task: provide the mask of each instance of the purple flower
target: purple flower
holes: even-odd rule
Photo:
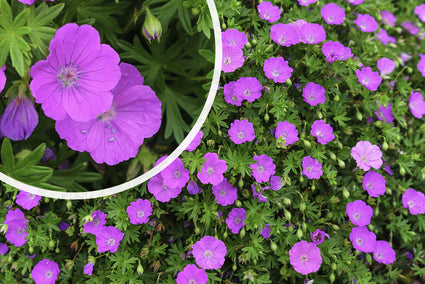
[[[325,56],[328,63],[332,63],[337,60],[341,60],[344,61],[348,58],[353,56],[349,47],[344,47],[341,43],[337,42],[329,41],[324,43],[322,47],[322,51]]]
[[[143,78],[134,66],[121,62],[120,67],[122,75],[120,80],[116,86],[112,91],[113,96],[112,105],[108,111],[100,114],[94,119],[84,122],[79,122],[74,120],[68,116],[64,119],[56,122],[56,130],[62,139],[66,139],[69,147],[78,151],[87,151],[97,163],[105,163],[109,165],[113,165],[136,156],[140,147],[143,143],[144,139],[152,136],[158,131],[161,124],[161,103],[151,88],[147,86],[142,86]]]
[[[303,169],[302,174],[307,176],[309,180],[310,179],[319,179],[322,175],[323,173],[322,168],[322,164],[320,163],[315,159],[310,157],[311,156],[307,156],[303,158],[302,165]]]
[[[251,183],[251,187],[253,192],[253,199],[255,200],[257,197],[257,202],[266,202],[268,201],[267,197],[262,194],[262,190],[263,192],[266,188],[267,189],[271,187],[264,187],[260,188],[258,192],[257,191],[256,187],[252,184]]]
[[[425,214],[425,196],[422,192],[409,188],[404,193],[402,197],[403,208],[404,207],[409,209],[410,214],[414,215],[421,214]]]
[[[58,226],[61,231],[66,231],[66,228],[67,230],[70,226],[69,224],[64,222],[60,222]]]
[[[253,77],[242,77],[237,80],[235,85],[234,86],[234,91],[237,97],[241,100],[247,100],[248,102],[252,102],[261,97],[262,86],[261,85],[257,78]]]
[[[351,153],[352,157],[356,160],[357,166],[367,172],[372,166],[374,169],[379,169],[382,165],[383,162],[381,158],[382,154],[378,146],[372,144],[368,141],[358,141],[356,146],[351,149]]]
[[[290,249],[289,253],[290,259],[290,263],[294,268],[298,272],[304,275],[318,271],[322,262],[321,253],[319,248],[313,243],[309,243],[304,240],[294,244],[294,246]]]
[[[418,72],[419,70],[424,78],[425,76],[425,55],[423,54],[419,54],[420,58],[420,60],[417,65]],[[3,131],[3,127],[2,125],[2,129]]]
[[[409,22],[405,21],[401,24],[401,27],[407,30],[410,34],[414,35],[418,34],[418,33],[420,29],[418,26],[416,26],[413,22]]]
[[[425,4],[421,4],[421,5],[415,7],[414,12],[419,18],[422,22],[425,22]]]
[[[220,183],[224,179],[223,174],[227,169],[227,165],[225,161],[219,159],[217,153],[206,153],[204,156],[205,161],[200,170],[197,174],[198,179],[204,184],[209,184],[216,185]]]
[[[298,0],[299,5],[305,6],[309,6],[309,5],[317,2],[317,0]]]
[[[38,123],[38,115],[32,102],[30,98],[25,96],[18,95],[10,102],[6,108],[4,113],[1,119],[1,123],[0,127],[2,134],[10,139],[15,141],[29,138]]]
[[[387,45],[389,43],[393,43],[394,45],[397,41],[397,39],[395,37],[389,36],[386,30],[382,29],[381,28],[379,32],[375,32],[375,36],[376,36],[378,40],[380,40],[382,44]]]
[[[251,164],[250,167],[252,170],[252,174],[257,182],[259,182],[259,183],[268,181],[273,174],[275,174],[275,169],[276,167],[273,162],[273,159],[264,154],[263,154],[259,156],[258,155],[254,155],[254,160],[258,162],[257,163]]]
[[[357,250],[361,252],[369,253],[374,251],[376,243],[376,235],[372,232],[369,231],[366,227],[367,226],[361,226],[359,227],[353,227],[351,232],[350,235],[350,240],[352,243],[353,247]]]
[[[198,268],[195,264],[188,264],[190,265],[186,265],[182,272],[178,272],[176,280],[177,284],[206,284],[208,281],[208,277],[207,273],[203,270]]]
[[[20,191],[18,195],[16,197],[16,203],[26,210],[29,210],[37,206],[41,197],[41,196],[30,193],[24,191]]]
[[[357,16],[356,20],[354,20],[354,23],[358,26],[361,31],[370,33],[371,32],[375,32],[378,28],[378,24],[374,18],[368,14],[366,14],[364,15],[359,13]]]
[[[356,200],[353,202],[351,202],[347,204],[346,209],[346,213],[348,216],[351,222],[356,226],[365,226],[370,224],[371,219],[373,215],[373,210],[371,206],[367,205],[364,201],[360,200]]]
[[[270,181],[270,185],[272,190],[277,191],[281,189],[283,185],[282,182],[282,178],[279,176],[278,176],[274,175],[276,176],[271,176]]]
[[[31,277],[35,282],[37,284],[54,284],[60,272],[59,265],[55,262],[48,259],[44,259],[40,261],[39,261],[34,267],[31,273]]]
[[[187,185],[187,190],[190,194],[195,195],[199,193],[200,193],[201,189],[200,188],[195,181],[189,181]]]
[[[87,263],[83,268],[83,273],[89,276],[91,276],[93,271],[94,263],[95,262],[91,262],[91,261]]]
[[[199,146],[204,134],[202,131],[199,131],[191,142],[187,147],[188,148],[184,149],[190,152],[193,151]]]
[[[277,44],[288,47],[289,46],[299,43],[299,38],[297,30],[290,24],[285,24],[279,23],[272,26],[271,25],[270,32],[270,36],[273,41]]]
[[[198,266],[204,269],[217,269],[221,268],[224,263],[227,250],[225,245],[222,241],[215,238],[211,236],[204,236],[192,246],[192,253]]]
[[[310,233],[310,236],[313,243],[317,245],[323,243],[325,238],[325,235],[329,240],[329,235],[327,234],[323,231],[319,229],[314,230],[316,231]]]
[[[7,65],[3,65],[0,69],[0,91],[1,93],[3,89],[4,89],[6,81],[6,76],[4,70],[5,72],[6,66]]]
[[[232,81],[224,85],[223,89],[223,93],[225,101],[229,104],[231,104],[237,106],[241,106],[242,102],[242,99],[237,96],[235,92],[236,81]]]
[[[377,67],[382,76],[389,74],[393,72],[395,68],[395,62],[390,59],[385,57],[380,59],[377,62]]]
[[[120,60],[119,55],[108,45],[100,43],[99,33],[92,27],[88,25],[79,26],[73,23],[69,23],[58,29],[49,46],[50,53],[46,60],[38,61],[31,69],[30,74],[33,79],[29,87],[37,103],[41,103],[45,114],[52,119],[59,120],[66,118],[67,114],[74,120],[84,122],[91,120],[110,109],[113,97],[111,92],[121,77],[118,65]]]
[[[380,84],[382,80],[382,78],[377,71],[371,71],[373,70],[369,67],[364,67],[360,70],[356,69],[356,74],[359,82],[369,90],[374,91],[376,91]]]
[[[149,219],[149,216],[153,215],[152,214],[152,208],[151,204],[149,200],[139,199],[138,200],[130,203],[126,210],[130,220],[130,223],[137,225],[138,224],[148,223]]]
[[[412,56],[404,52],[403,51],[400,55],[400,59],[402,60],[402,66],[405,66],[405,62],[406,62],[412,58]],[[423,54],[421,57],[421,53],[419,56],[420,56],[422,60],[422,58]],[[424,71],[425,73],[425,69],[424,67]],[[425,76],[424,74],[423,76]],[[425,62],[424,63],[425,65]]]
[[[96,210],[90,215],[93,217],[93,221],[88,222],[83,225],[83,231],[87,233],[95,234],[101,230],[104,226],[106,224],[106,220],[107,214],[106,214],[100,210]]]
[[[182,188],[178,187],[169,187],[164,184],[164,180],[161,175],[162,174],[157,174],[148,181],[148,191],[152,194],[153,194],[156,200],[162,202],[167,202],[171,200],[172,198],[176,198],[180,193]]]
[[[9,225],[5,236],[7,240],[17,247],[20,247],[25,244],[28,240],[26,237],[28,234],[26,231],[28,221],[25,217],[24,213],[18,208],[14,210],[9,210],[5,217],[4,225]]]
[[[96,251],[100,253],[104,252],[109,251],[112,253],[116,252],[118,248],[119,244],[122,239],[124,235],[120,230],[112,226],[107,226],[109,227],[104,227],[99,231],[96,234],[96,243],[98,246]]]
[[[378,120],[383,121],[387,123],[390,123],[394,121],[394,116],[392,112],[392,107],[390,103],[388,101],[387,106],[388,107],[384,107],[382,104],[379,109],[380,110],[375,110],[375,114]]]
[[[310,82],[306,84],[306,85],[303,89],[303,93],[304,101],[311,105],[311,106],[315,106],[318,104],[322,104],[324,103],[326,99],[325,94],[325,89],[320,85],[313,82]]]
[[[382,11],[381,12],[382,21],[384,24],[388,24],[393,27],[394,27],[397,19],[396,18],[392,13],[386,10]]]
[[[271,23],[272,23],[280,19],[281,14],[281,10],[278,6],[274,6],[271,2],[267,1],[264,1],[257,5],[257,8],[260,18]]]
[[[222,71],[226,73],[232,72],[239,68],[243,65],[244,62],[243,51],[239,48],[235,46],[229,46],[223,45],[223,52]]]
[[[45,151],[41,160],[44,163],[50,160],[55,161],[56,161],[56,157],[54,152],[52,148],[46,147]]]
[[[341,25],[344,21],[345,17],[345,13],[344,9],[338,6],[338,5],[334,3],[331,3],[324,5],[321,10],[321,14],[322,18],[326,21],[327,24],[334,25]]]
[[[305,23],[301,28],[299,32],[300,36],[300,41],[307,44],[314,44],[319,43],[325,40],[326,38],[326,32],[324,28],[320,24],[312,23]]]
[[[226,219],[226,223],[228,227],[234,234],[238,234],[241,228],[243,227],[245,218],[246,217],[246,213],[245,209],[241,208],[233,208]]]
[[[9,248],[7,244],[3,243],[0,242],[0,255],[5,255],[9,250]]]
[[[368,171],[365,175],[363,179],[363,186],[364,190],[366,190],[371,197],[379,197],[379,195],[384,195],[386,191],[386,183],[384,177],[380,174],[376,172],[372,171]]]
[[[333,133],[333,129],[330,125],[330,124],[325,123],[324,120],[315,120],[311,127],[311,132],[310,132],[313,137],[316,137],[319,143],[324,145],[332,141],[335,137]]]
[[[287,61],[282,57],[270,57],[270,58],[264,61],[264,65],[263,70],[264,71],[267,78],[272,80],[277,83],[283,83],[290,78],[293,71],[293,69],[288,65],[288,61]]]
[[[413,116],[419,119],[423,118],[422,117],[425,113],[425,102],[423,96],[420,92],[413,92],[412,90],[411,95],[411,96],[409,100],[409,108]]]
[[[266,239],[270,238],[271,229],[269,224],[265,224],[265,226],[260,229],[259,230],[259,234],[264,238],[268,238]]]
[[[347,2],[352,4],[353,5],[358,5],[363,3],[365,1],[363,0],[347,0]]]
[[[218,204],[224,206],[233,204],[238,197],[237,193],[237,189],[234,187],[224,178],[223,181],[216,185],[212,185],[212,191]]]
[[[380,263],[382,263],[388,265],[392,263],[396,260],[396,254],[394,250],[392,249],[390,244],[386,241],[381,240],[376,242],[375,248],[373,252],[373,256],[376,261]]]
[[[185,169],[182,161],[180,158],[176,158],[172,163],[160,172],[161,175],[163,179],[163,182],[166,186],[176,188],[182,188],[186,185],[189,180],[189,170]],[[162,157],[161,161],[167,157],[168,156],[163,156],[165,157]]]
[[[230,127],[228,131],[230,138],[235,144],[241,144],[245,142],[249,142],[254,140],[255,136],[255,132],[252,123],[245,119],[241,120],[236,120],[232,122]]]
[[[286,143],[286,147],[298,141],[299,140],[298,135],[298,131],[296,127],[292,124],[286,121],[282,122],[278,122],[275,133],[275,138],[277,138],[282,137]]]
[[[244,32],[240,32],[236,29],[227,29],[226,31],[222,32],[222,42],[224,46],[234,46],[243,49],[245,45],[248,41],[247,36]]]

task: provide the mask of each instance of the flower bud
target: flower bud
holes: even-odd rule
[[[338,148],[343,149],[343,146],[341,142],[339,140],[337,143]]]
[[[223,234],[223,239],[226,239],[228,236],[228,234],[226,230]]]
[[[302,229],[303,231],[307,231],[307,225],[304,221],[302,224]]]
[[[335,279],[335,274],[332,272],[329,277],[330,283],[334,283]]]
[[[407,72],[408,74],[412,74],[413,70],[411,67],[407,67]]]
[[[215,145],[215,141],[213,140],[207,140],[207,146],[209,146],[210,147]]]
[[[334,97],[334,101],[337,102],[340,100],[340,99],[339,95],[337,95]]]
[[[144,269],[142,265],[141,266],[140,261],[137,268],[137,273],[140,275],[142,275],[144,271]]]
[[[270,118],[268,113],[267,112],[264,116],[264,118],[265,122],[269,122],[269,120]]]
[[[200,233],[200,229],[201,228],[197,227],[195,229],[195,234],[199,234]]]
[[[223,30],[227,29],[227,25],[224,23],[223,22],[221,26]]]
[[[200,11],[200,8],[198,7],[193,7],[191,10],[192,14],[195,16],[199,15]],[[223,29],[227,29],[225,28],[227,27],[223,28]],[[224,22],[223,24],[225,25]]]
[[[284,198],[284,200],[283,201],[286,206],[290,206],[291,204],[291,200],[288,198]]]
[[[254,37],[252,40],[252,44],[255,45],[257,44],[257,39]]]
[[[328,212],[326,216],[326,219],[330,220],[330,218],[331,220],[333,216],[332,212]]]
[[[332,152],[330,152],[329,155],[331,159],[335,161],[336,159],[336,155]]]
[[[31,254],[33,254],[34,250],[35,249],[31,246],[29,246],[28,252]]]
[[[232,267],[232,270],[235,271],[237,270],[237,267],[235,263]]]
[[[72,207],[72,203],[69,199],[66,204],[66,209],[67,207],[68,211],[70,211]]]
[[[371,254],[366,254],[366,260],[370,265],[373,261],[372,260],[372,258]]]
[[[271,250],[275,252],[276,250],[277,252],[277,247],[276,242],[275,244],[272,240],[271,243],[270,247],[271,249]]]
[[[342,160],[338,159],[338,164],[341,168],[345,168],[345,164]]]
[[[291,219],[291,213],[287,210],[285,209],[284,211],[284,215],[287,220],[290,221]]]
[[[401,176],[405,176],[406,172],[406,170],[402,167],[401,166],[399,172]]]
[[[274,45],[273,44],[269,44],[265,49],[264,52],[267,53],[273,51]]]
[[[334,224],[333,226],[332,224],[332,228],[335,230],[339,230],[340,229],[339,226],[338,226]]]
[[[251,47],[251,43],[248,41],[245,46],[245,48],[250,49]]]
[[[382,149],[385,151],[387,151],[389,147],[388,143],[385,141],[384,141],[382,145]]]
[[[357,110],[356,116],[359,121],[363,120],[362,119],[362,113],[358,111]]]
[[[337,267],[336,263],[332,263],[331,268],[333,269],[331,270],[336,270],[337,268]]]
[[[146,18],[142,28],[142,32],[145,37],[150,41],[153,40],[158,40],[159,42],[162,32],[162,26],[160,21],[154,16],[152,14],[148,8],[147,6],[146,8]]]
[[[243,226],[239,233],[239,235],[241,239],[244,238],[244,237],[246,233],[245,229]]]
[[[377,207],[379,206],[375,207],[374,211],[374,215],[372,216],[376,216],[375,217],[379,215],[379,207]]]
[[[50,240],[48,244],[49,248],[52,249],[54,248],[55,244],[56,243],[52,240]]]
[[[323,115],[321,111],[320,113],[319,109],[316,113],[319,120],[323,118]]]
[[[92,222],[93,221],[93,217],[90,215],[92,214],[85,216],[83,219],[84,223]]]
[[[244,183],[242,178],[241,177],[238,183],[239,187],[242,188],[243,188]]]
[[[306,205],[304,201],[302,201],[300,205],[300,211],[303,212],[305,211],[306,207]]]
[[[311,148],[311,143],[307,140],[303,140],[304,146],[307,148]]]
[[[345,190],[344,188],[343,193],[344,198],[348,199],[350,195],[349,191],[346,189]]]
[[[286,83],[288,86],[292,86],[292,82],[289,77],[286,81]]]
[[[235,206],[239,208],[242,206],[241,201],[240,200],[236,200],[235,202]]]
[[[299,179],[300,182],[302,183],[304,180],[303,176],[301,175]]]
[[[301,228],[302,227],[299,227],[296,233],[296,237],[297,236],[299,240],[301,240],[303,236],[303,232]]]

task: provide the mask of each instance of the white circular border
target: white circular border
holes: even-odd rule
[[[84,199],[90,199],[108,196],[122,192],[139,185],[156,175],[174,161],[187,147],[194,138],[201,128],[202,125],[205,121],[214,101],[218,89],[218,85],[221,72],[222,60],[222,44],[220,24],[214,0],[206,0],[212,20],[214,30],[215,44],[215,55],[214,72],[212,82],[207,99],[202,111],[195,124],[184,140],[180,144],[165,160],[144,174],[134,179],[119,185],[95,191],[81,192],[61,192],[43,189],[20,182],[0,172],[0,180],[14,187],[27,192],[50,198],[75,200]]]

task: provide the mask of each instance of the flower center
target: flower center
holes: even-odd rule
[[[369,79],[363,79],[362,82],[363,85],[368,85],[369,81]]]
[[[277,77],[279,76],[279,71],[277,68],[272,71],[272,76]]]
[[[228,56],[227,55],[224,59],[224,64],[227,65],[231,64],[231,58]]]
[[[204,257],[208,259],[212,257],[213,254],[212,253],[210,250],[207,250],[206,252],[205,250]]]
[[[321,234],[320,233],[318,234],[315,236],[314,235],[314,240],[318,242],[320,242],[322,238],[321,239]]]
[[[140,210],[141,211],[137,211],[137,214],[138,218],[142,218],[145,214],[144,211]]]
[[[107,111],[102,114],[98,115],[97,120],[98,121],[109,123],[116,115],[117,114],[115,110],[115,106],[112,105],[109,111]],[[109,124],[106,125],[107,128],[111,128],[113,126],[108,127]]]
[[[411,201],[408,201],[408,205],[410,209],[411,208],[415,206],[415,202],[413,200],[409,200]]]
[[[270,17],[269,13],[267,12],[263,14],[263,16],[265,19],[269,19]]]
[[[208,167],[207,169],[207,173],[208,175],[212,175],[214,173],[214,169],[212,167]]]
[[[360,246],[363,244],[363,239],[359,238],[356,239],[356,244]]]
[[[311,43],[314,42],[314,35],[310,34],[309,34],[307,38],[307,41]]]
[[[319,138],[323,138],[324,136],[322,130],[320,130],[316,132],[316,136]]]
[[[222,197],[226,195],[226,191],[224,190],[220,190],[219,193],[220,196]]]
[[[232,100],[236,102],[238,101],[238,97],[234,94],[232,96]]]
[[[301,263],[304,263],[308,261],[308,256],[306,254],[302,254],[299,259],[300,259]]]
[[[53,275],[52,271],[48,270],[50,271],[46,271],[45,273],[45,277],[47,278],[51,278]]]
[[[177,169],[174,173],[174,177],[177,178],[179,178],[181,176],[181,172],[178,170]]]
[[[73,66],[65,66],[63,67],[59,67],[59,74],[57,75],[57,79],[64,89],[65,88],[69,88],[77,85],[81,74],[82,72],[78,70],[79,69]]]
[[[286,42],[286,37],[285,36],[281,36],[278,41],[280,44],[285,44]]]
[[[16,232],[18,234],[16,235],[20,235],[19,236],[23,234],[24,230],[22,227],[19,227]]]
[[[93,221],[93,225],[96,226],[98,226],[100,222],[99,219],[95,218]]]
[[[241,219],[238,217],[234,219],[234,223],[236,224],[240,224],[241,223]]]
[[[312,167],[311,166],[307,166],[309,167],[306,167],[305,171],[309,173],[312,171]]]
[[[327,21],[332,23],[334,20],[334,16],[329,16],[327,19]]]
[[[359,215],[361,214],[357,212],[353,214],[353,219],[358,220],[359,220],[361,215]]]
[[[263,166],[259,166],[258,165],[257,170],[259,173],[263,173],[264,171],[264,167]]]
[[[369,183],[367,183],[366,186],[367,189],[370,190],[373,188],[373,184]]]
[[[288,134],[286,131],[283,131],[280,136],[285,139],[287,138]]]
[[[251,93],[249,89],[246,89],[244,92],[245,97],[246,96],[250,96]]]
[[[189,284],[196,284],[197,283],[195,279],[190,279],[188,283]]]
[[[367,27],[367,25],[365,24],[361,24],[360,27],[361,29],[365,30]]]
[[[238,138],[241,139],[245,137],[244,132],[242,131],[240,131],[237,135]]]
[[[107,241],[107,245],[109,246],[113,246],[115,243],[115,239],[111,238],[110,237]]]
[[[312,101],[315,99],[315,95],[314,94],[310,94],[308,97],[309,100]]]
[[[367,156],[363,156],[362,155],[361,160],[363,163],[367,163],[368,161],[368,157]]]
[[[375,257],[378,259],[382,259],[383,255],[381,252],[377,252],[379,253],[375,253]]]
[[[230,42],[229,40],[229,45],[234,46],[236,46],[236,44],[235,40],[231,40]]]

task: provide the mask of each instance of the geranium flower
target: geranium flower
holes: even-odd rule
[[[38,123],[38,115],[36,110],[30,98],[26,96],[18,95],[8,104],[3,115],[1,119],[1,123],[0,127],[2,134],[12,140],[16,141],[25,139],[25,140],[29,138],[34,130]]]
[[[304,101],[311,105],[311,106],[315,106],[319,104],[323,104],[325,102],[326,98],[325,93],[325,89],[320,85],[313,82],[310,82],[306,84],[306,85],[303,89],[303,93]]]
[[[225,73],[233,72],[234,71],[242,66],[244,62],[243,51],[239,48],[235,46],[231,46],[223,45],[223,50],[222,59],[223,57],[222,66],[222,71]]]
[[[348,216],[351,222],[356,226],[365,226],[370,224],[371,219],[373,215],[373,210],[371,206],[367,205],[364,201],[360,200],[356,200],[348,203],[346,207],[346,213]]]
[[[423,54],[419,54],[420,58],[419,63],[418,61],[417,67],[418,71],[422,74],[423,77],[425,77],[425,55]]]
[[[252,170],[252,174],[257,182],[259,182],[259,183],[268,181],[273,174],[275,174],[275,169],[276,167],[274,163],[273,164],[273,159],[264,154],[263,154],[259,156],[258,155],[254,155],[254,160],[258,162],[257,163],[251,164],[250,167]]]
[[[340,60],[344,61],[353,56],[349,47],[344,47],[341,43],[337,42],[329,41],[324,43],[322,47],[322,51],[325,56],[328,63],[332,63],[335,61]]]
[[[272,23],[279,20],[281,15],[281,10],[278,6],[274,6],[271,2],[268,1],[264,1],[257,5],[257,8],[260,18],[271,23]]]
[[[401,27],[403,28],[409,33],[413,35],[415,35],[419,33],[420,29],[418,26],[416,26],[413,22],[409,22],[405,21],[403,23],[402,21]]]
[[[90,262],[92,261],[88,262],[85,266],[84,264],[83,271],[83,273],[89,276],[91,276],[93,271],[94,266],[94,262]]]
[[[356,74],[359,82],[369,90],[374,91],[376,91],[380,84],[382,80],[382,78],[377,71],[371,71],[373,70],[369,67],[364,67],[360,70],[356,69]]]
[[[10,210],[6,213],[4,224],[9,226],[5,236],[7,240],[17,247],[20,247],[25,244],[28,240],[26,237],[28,234],[26,231],[28,221],[25,217],[24,213],[18,208],[14,210]]]
[[[226,223],[231,232],[235,234],[238,234],[241,228],[243,227],[245,218],[246,217],[246,213],[245,209],[241,208],[233,208],[226,219]]]
[[[394,27],[397,19],[396,19],[395,15],[390,12],[386,10],[382,10],[384,11],[381,11],[382,22],[391,26]]]
[[[109,227],[104,227],[99,231],[96,234],[96,236],[97,252],[100,253],[104,252],[109,251],[112,253],[116,252],[121,241],[124,235],[120,230],[112,226],[107,226]]]
[[[285,24],[279,23],[272,26],[271,25],[270,32],[270,36],[273,41],[277,44],[288,47],[289,46],[299,43],[299,38],[297,30],[290,24]]]
[[[371,32],[375,32],[378,28],[378,24],[374,18],[368,14],[363,15],[363,14],[358,13],[357,16],[357,17],[354,21],[354,23],[358,26],[361,31],[370,33]]]
[[[229,104],[231,104],[237,106],[241,106],[243,100],[236,95],[235,91],[236,81],[232,81],[224,85],[223,89],[223,93],[225,101]]]
[[[202,139],[204,135],[205,134],[201,131],[199,131],[191,142],[186,148],[185,150],[189,151],[189,152],[193,151],[199,146]]]
[[[41,196],[30,193],[24,191],[20,191],[18,195],[16,197],[16,203],[26,210],[29,210],[37,206],[41,197]]]
[[[409,100],[409,108],[413,116],[419,119],[423,118],[422,117],[425,113],[425,102],[423,96],[420,92],[413,92],[412,90]]]
[[[421,4],[421,5],[415,7],[414,12],[419,18],[422,22],[425,22],[425,4]]]
[[[352,157],[356,160],[357,166],[367,172],[372,166],[374,169],[379,169],[382,165],[383,162],[381,158],[382,154],[378,146],[372,144],[368,141],[358,141],[356,146],[351,149],[351,153]]]
[[[392,112],[392,107],[390,103],[388,101],[387,106],[388,107],[384,107],[382,104],[379,109],[380,110],[375,110],[375,114],[378,120],[382,121],[386,123],[391,123],[393,122],[395,118]]]
[[[320,249],[313,243],[309,243],[303,240],[294,244],[294,246],[290,249],[289,253],[290,259],[290,263],[294,268],[298,272],[304,275],[318,271],[321,265],[322,261]]]
[[[270,238],[271,229],[269,224],[265,224],[265,226],[260,229],[259,228],[259,233],[262,237],[267,239]]]
[[[54,284],[60,272],[59,265],[55,262],[48,259],[44,259],[40,261],[33,267],[33,269],[31,273],[31,277],[35,282],[37,284]]]
[[[255,138],[255,132],[252,123],[245,119],[241,120],[236,120],[232,122],[230,127],[228,131],[230,138],[235,144],[241,144],[247,142],[253,141]]]
[[[402,197],[403,208],[404,207],[409,209],[410,214],[414,215],[421,214],[425,214],[425,196],[422,192],[409,188],[404,193]]]
[[[176,280],[177,284],[206,284],[208,281],[208,277],[207,273],[203,270],[198,268],[197,266],[193,264],[188,264],[190,265],[186,265],[182,272],[178,272]]]
[[[212,185],[212,191],[215,197],[216,202],[221,205],[225,206],[233,204],[238,197],[237,193],[237,189],[234,187],[224,178],[223,181],[216,185]]]
[[[285,140],[286,144],[286,146],[288,146],[298,141],[299,140],[298,135],[298,131],[294,125],[286,121],[282,122],[278,122],[275,133],[275,138],[277,138],[281,137]]]
[[[395,37],[389,36],[386,30],[382,29],[381,28],[379,32],[375,32],[375,36],[376,36],[378,40],[380,40],[382,44],[387,45],[389,43],[393,43],[394,45],[397,41],[397,39]]]
[[[277,83],[283,83],[290,78],[293,71],[293,69],[288,65],[288,61],[287,61],[282,57],[269,57],[271,58],[265,60],[264,62],[263,71],[264,71],[267,78],[272,80]]]
[[[253,199],[256,200],[258,201],[256,202],[267,202],[268,200],[268,198],[261,193],[266,189],[268,189],[271,187],[262,187],[257,190],[257,189],[252,183],[251,186],[253,193]]]
[[[309,5],[317,2],[317,0],[298,0],[299,5],[305,6],[309,6]]]
[[[106,220],[107,214],[106,214],[100,210],[95,210],[91,215],[93,219],[92,221],[88,222],[83,225],[83,231],[87,233],[95,234],[103,228],[106,223]]]
[[[225,245],[222,241],[215,238],[211,236],[204,236],[192,246],[192,253],[198,266],[204,269],[217,269],[221,268],[224,263],[227,250]]]
[[[326,21],[327,24],[332,25],[341,25],[344,21],[345,17],[345,13],[344,9],[338,6],[338,5],[334,3],[331,3],[324,5],[321,10],[321,14],[322,18]]]
[[[274,175],[276,176],[271,176],[270,179],[270,185],[272,190],[277,191],[281,189],[283,185],[282,182],[282,178],[279,176],[278,176]]]
[[[6,65],[3,65],[0,69],[0,91],[1,93],[3,89],[4,89],[6,81],[6,77],[5,73]]]
[[[325,237],[328,237],[329,240],[329,235],[327,234],[323,231],[319,229],[314,230],[316,231],[310,233],[310,236],[313,243],[317,245],[323,243],[325,239]]]
[[[353,5],[358,5],[363,3],[365,1],[363,0],[347,0],[347,2]]]
[[[79,26],[73,23],[69,23],[58,29],[49,46],[50,53],[47,58],[36,63],[30,70],[30,74],[33,79],[29,87],[37,103],[41,103],[45,114],[52,119],[59,120],[65,119],[68,114],[73,120],[84,122],[94,119],[111,108],[113,95],[111,91],[119,81],[121,76],[118,64],[120,60],[119,55],[108,45],[100,43],[99,33],[92,27],[88,25]]]
[[[169,187],[164,184],[164,180],[161,174],[157,174],[148,181],[148,191],[152,194],[153,194],[156,200],[162,202],[167,202],[174,198],[176,198],[180,193],[182,189],[181,187]]]
[[[241,32],[236,29],[227,29],[226,31],[222,32],[222,41],[223,45],[230,46],[234,46],[243,49],[244,47],[248,41],[247,36],[244,32]]]
[[[191,194],[193,195],[197,194],[201,192],[200,188],[195,181],[189,181],[187,185],[187,191]]]
[[[377,67],[382,76],[389,74],[393,72],[395,68],[395,62],[390,59],[385,57],[380,59],[377,62]]]
[[[252,102],[261,97],[262,86],[256,77],[242,77],[237,80],[235,85],[234,86],[234,91],[237,97],[241,100],[247,100],[248,102]]]
[[[189,170],[185,169],[182,161],[180,158],[176,158],[173,162],[160,172],[161,175],[163,179],[163,183],[167,186],[177,188],[175,187],[182,188],[186,185],[189,180]],[[167,155],[164,156],[159,160],[161,161],[167,157]],[[157,162],[158,165],[161,162]]]
[[[300,41],[307,44],[314,44],[322,42],[326,39],[326,32],[324,28],[320,24],[312,23],[307,23],[303,25],[302,26],[299,32],[300,37]]]
[[[311,127],[311,133],[313,137],[316,137],[319,143],[324,145],[332,141],[335,137],[332,126],[330,126],[330,124],[325,123],[324,120],[317,120],[315,121],[314,121]]]
[[[396,254],[394,250],[395,249],[392,249],[390,244],[386,241],[381,240],[376,242],[375,248],[373,252],[373,257],[377,262],[382,263],[388,265],[392,263],[396,260]]]
[[[363,179],[363,186],[364,190],[366,190],[371,197],[379,197],[379,195],[384,195],[386,191],[386,184],[385,180],[382,175],[378,173],[373,171],[368,171],[365,175]]]
[[[5,255],[9,250],[9,248],[7,244],[3,243],[0,242],[0,255]]]
[[[315,159],[309,156],[307,156],[303,158],[302,165],[303,169],[302,174],[307,176],[309,180],[310,179],[319,179],[323,174],[322,168],[322,164],[320,163]]]
[[[227,165],[225,161],[219,159],[217,153],[206,153],[204,156],[205,161],[200,170],[197,174],[198,179],[204,184],[209,184],[215,185],[219,184],[223,179],[223,174],[227,169]]]
[[[139,199],[137,201],[131,202],[129,206],[127,207],[126,211],[129,217],[130,223],[137,225],[138,224],[142,224],[147,223],[149,222],[149,218],[152,214],[152,208],[151,204],[149,200]]]
[[[361,226],[359,227],[353,227],[351,232],[350,235],[350,240],[352,243],[353,247],[357,250],[361,252],[369,253],[374,251],[376,243],[376,235],[372,232],[369,231],[366,227],[367,226]]]

